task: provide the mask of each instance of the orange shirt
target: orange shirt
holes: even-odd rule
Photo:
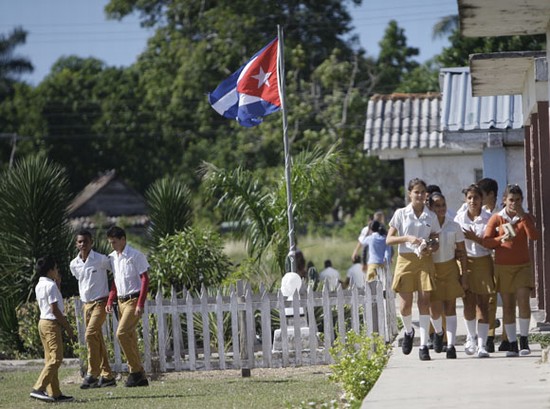
[[[495,249],[495,264],[500,265],[516,265],[525,264],[530,262],[530,256],[528,248],[528,239],[533,240],[537,240],[540,234],[535,225],[534,217],[529,214],[525,214],[514,226],[516,237],[509,241],[501,242],[502,238],[505,234],[502,228],[498,227],[508,222],[505,218],[499,214],[494,214],[490,219],[486,228],[483,239],[483,247]]]

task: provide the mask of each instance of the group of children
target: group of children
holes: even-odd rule
[[[125,384],[126,387],[148,386],[148,381],[143,368],[138,347],[137,326],[143,312],[148,289],[148,263],[145,255],[127,244],[125,231],[121,227],[113,226],[107,232],[107,239],[114,251],[107,256],[92,250],[92,234],[86,230],[79,231],[76,236],[77,257],[70,262],[70,270],[78,281],[80,297],[84,304],[85,334],[88,353],[88,363],[87,374],[79,388],[85,389],[116,386],[116,380],[109,364],[107,349],[103,338],[102,327],[108,313],[116,312],[118,320],[117,337],[128,363],[129,376]],[[62,328],[72,338],[73,332],[65,316],[63,300],[60,290],[61,280],[56,260],[49,255],[37,260],[36,271],[40,278],[35,290],[37,301],[40,309],[39,332],[44,349],[45,365],[30,394],[31,397],[46,402],[72,402],[74,397],[63,395],[60,390],[58,373],[63,357]],[[107,271],[112,271],[114,280],[109,291]]]
[[[400,311],[404,327],[403,354],[411,354],[415,332],[412,322],[413,294],[417,294],[420,336],[419,359],[431,360],[428,346],[430,323],[433,327],[433,350],[438,353],[446,349],[446,358],[456,359],[455,341],[457,324],[456,299],[462,296],[464,305],[464,318],[468,334],[464,349],[466,354],[484,358],[494,351],[494,334],[489,334],[490,324],[495,322],[497,292],[502,298],[504,329],[508,338],[498,350],[506,350],[506,356],[511,357],[529,354],[528,334],[530,318],[529,294],[534,285],[527,240],[537,240],[539,236],[533,217],[522,208],[523,194],[519,185],[508,185],[504,192],[501,209],[497,204],[498,187],[495,180],[485,179],[464,189],[465,202],[454,216],[448,211],[444,195],[437,189],[428,195],[428,186],[421,179],[412,179],[408,186],[409,204],[395,212],[390,222],[386,240],[387,245],[399,245],[392,286],[400,300]],[[519,311],[519,346],[516,332],[516,305]],[[445,320],[445,335],[443,328],[443,316]],[[444,334],[448,340],[444,346]]]

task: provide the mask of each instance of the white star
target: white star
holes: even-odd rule
[[[262,67],[260,65],[260,69],[259,74],[251,76],[254,78],[258,80],[258,88],[260,88],[264,83],[269,87],[270,87],[269,78],[271,76],[272,72],[264,72]]]

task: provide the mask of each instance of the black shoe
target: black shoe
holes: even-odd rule
[[[455,346],[451,346],[446,348],[446,358],[449,359],[455,359],[457,358]]]
[[[414,328],[413,327],[411,334],[407,334],[407,332],[404,333],[404,337],[402,343],[402,350],[403,354],[407,355],[411,353],[413,345],[413,343],[415,332]]]
[[[510,349],[510,342],[507,340],[502,340],[499,346],[498,350],[501,352],[505,351],[509,351]]]
[[[519,356],[518,344],[517,341],[515,341],[509,343],[509,348],[507,352],[506,353],[506,357],[515,357]]]
[[[70,402],[74,401],[74,397],[70,396],[67,396],[62,394],[62,395],[59,396],[55,398],[55,402],[61,403],[66,402]]]
[[[495,336],[488,336],[486,343],[486,350],[488,353],[492,353],[495,352],[494,337]]]
[[[98,379],[94,377],[91,375],[87,375],[84,379],[81,385],[80,384],[80,389],[84,389],[97,388],[98,386]]]
[[[125,384],[126,387],[131,387],[148,386],[148,381],[144,373],[142,372],[138,372],[134,373],[130,373],[127,380]]]
[[[441,353],[443,349],[443,343],[444,333],[442,332],[439,334],[434,334],[433,341],[433,348],[436,353]]]
[[[37,390],[33,389],[30,394],[30,397],[46,402],[55,402],[55,399],[47,394],[45,391]]]
[[[426,345],[427,345],[428,349],[434,349],[434,339],[435,333],[431,333],[433,334],[430,334]]]
[[[528,337],[526,336],[520,336],[519,355],[522,356],[526,356],[530,354],[531,352],[528,343]]]
[[[429,349],[427,346],[423,346],[419,348],[419,357],[421,361],[428,361],[431,359],[429,353]]]
[[[98,387],[105,387],[116,386],[116,380],[114,377],[109,379],[102,376],[99,379],[98,383]]]

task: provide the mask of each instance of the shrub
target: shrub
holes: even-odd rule
[[[358,334],[353,331],[349,331],[346,335],[346,340],[337,339],[330,352],[335,362],[330,368],[334,371],[330,376],[331,380],[341,384],[346,394],[351,401],[362,401],[374,385],[386,365],[390,355],[391,350],[391,346],[385,344],[384,340],[376,334],[371,337],[367,337],[366,333]]]
[[[222,282],[229,272],[230,263],[228,258],[223,251],[223,243],[218,233],[197,228],[185,228],[184,230],[173,235],[167,236],[161,240],[150,256],[151,291],[155,292],[159,286],[163,287],[166,296],[170,293],[170,289],[173,285],[179,293],[184,287],[190,291],[200,291],[202,283],[206,287],[215,286]]]
[[[37,302],[29,302],[21,304],[16,311],[19,327],[18,333],[23,345],[23,353],[19,354],[19,358],[42,358],[44,353],[39,333],[38,324],[40,313]],[[74,298],[64,299],[65,314],[75,334],[76,334],[76,325],[74,303]],[[75,348],[77,345],[77,340],[69,340],[64,332],[64,357],[75,357]]]

